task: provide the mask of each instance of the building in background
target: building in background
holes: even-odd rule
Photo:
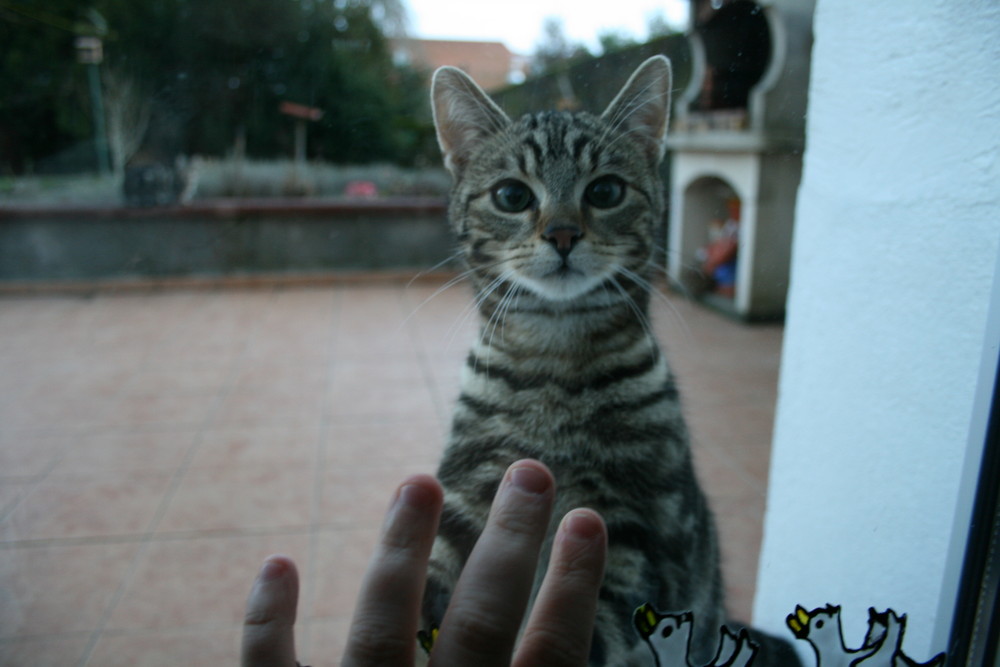
[[[405,38],[392,41],[393,56],[396,63],[430,71],[446,65],[457,67],[466,72],[486,90],[490,91],[523,81],[527,70],[528,57],[513,53],[502,42],[415,39]]]
[[[805,135],[805,118],[812,40],[813,0],[691,0],[689,36],[693,71],[687,88],[677,98],[672,130],[668,138],[671,155],[671,203],[667,266],[672,283],[722,310],[748,320],[780,318],[784,315],[795,214],[795,197],[799,182]]]

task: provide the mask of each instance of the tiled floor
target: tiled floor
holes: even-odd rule
[[[432,297],[440,283],[380,283],[323,287],[161,292],[0,298],[0,665],[234,665],[243,600],[262,558],[273,552],[289,553],[299,561],[304,579],[298,636],[299,654],[314,665],[336,664],[357,586],[393,486],[411,471],[432,471],[442,442],[465,348],[476,327],[465,288],[459,286]],[[745,327],[671,297],[654,300],[656,328],[682,380],[701,475],[711,495],[721,525],[732,613],[748,617],[756,571],[782,328],[775,326]]]

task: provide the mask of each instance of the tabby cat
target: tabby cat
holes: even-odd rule
[[[482,320],[481,334],[468,355],[449,440],[438,473],[447,498],[424,597],[424,624],[439,624],[457,576],[483,526],[500,479],[508,465],[525,456],[543,461],[552,471],[558,483],[555,518],[583,505],[601,513],[609,530],[609,554],[591,652],[591,665],[651,665],[651,657],[632,625],[633,610],[648,601],[663,610],[692,611],[696,620],[691,655],[700,665],[713,658],[725,617],[718,548],[712,515],[693,472],[689,440],[673,376],[648,326],[649,274],[664,197],[658,166],[664,154],[671,83],[670,61],[660,55],[643,62],[600,118],[587,113],[547,112],[510,120],[467,75],[455,68],[439,68],[433,79],[432,100],[438,139],[453,180],[449,216],[469,270]],[[547,562],[553,524],[541,562]]]

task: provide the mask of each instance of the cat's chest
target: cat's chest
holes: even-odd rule
[[[587,443],[596,444],[607,438],[610,427],[625,415],[622,409],[659,392],[668,379],[670,371],[658,353],[645,353],[633,357],[608,360],[513,360],[507,358],[471,355],[462,372],[461,393],[456,412],[466,431],[473,430],[485,435],[512,437],[518,441],[579,449]],[[644,410],[643,419],[648,419],[651,412],[668,413],[669,404],[655,404]]]

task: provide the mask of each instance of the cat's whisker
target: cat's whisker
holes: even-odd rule
[[[405,285],[405,289],[409,289],[419,279],[439,269],[448,264],[457,260],[461,260],[464,254],[462,250],[458,248],[458,250],[433,266],[427,269],[421,271],[414,275]]]
[[[517,292],[517,287],[511,286],[501,298],[490,318],[491,328],[488,342],[486,348],[489,355],[493,349],[494,337],[499,326],[500,332],[501,340],[504,340],[505,323],[507,311],[512,303]],[[487,359],[487,376],[489,372],[489,359]]]
[[[514,270],[507,270],[502,273],[482,290],[482,294],[476,300],[474,306],[474,311],[481,311],[483,305],[493,294],[497,290],[514,275]],[[489,317],[481,329],[479,342],[486,347],[487,356],[484,360],[486,364],[486,371],[488,375],[491,348],[484,340],[487,328],[491,325],[500,310],[495,306]],[[508,292],[501,297],[501,304],[503,299],[507,297]]]
[[[451,325],[446,333],[447,335],[445,349],[450,350],[455,338],[466,322],[477,313],[482,302],[478,297],[473,301],[467,304],[456,319]],[[418,309],[440,293],[461,281],[503,264],[503,260],[490,264],[468,269],[450,280],[421,304]],[[408,318],[415,313],[411,312]]]
[[[693,335],[683,315],[669,298],[653,285],[650,281],[636,273],[624,267],[618,267],[618,271],[627,278],[637,284],[645,290],[653,297],[666,306],[669,312],[673,314],[682,327],[686,340],[693,340]]]
[[[648,318],[639,306],[635,302],[633,298],[614,276],[610,276],[608,281],[614,286],[621,296],[623,301],[631,311],[636,318],[644,332],[648,343],[651,349],[651,352],[655,352],[657,347],[657,341]]]
[[[397,333],[404,328],[415,315],[425,306],[434,299],[452,287],[460,283],[469,278],[475,271],[475,269],[468,269],[457,274],[449,279],[442,285],[435,290],[431,295],[427,297],[416,306],[412,308],[400,323],[397,329]],[[407,285],[404,292],[409,289],[412,285],[414,278]]]

